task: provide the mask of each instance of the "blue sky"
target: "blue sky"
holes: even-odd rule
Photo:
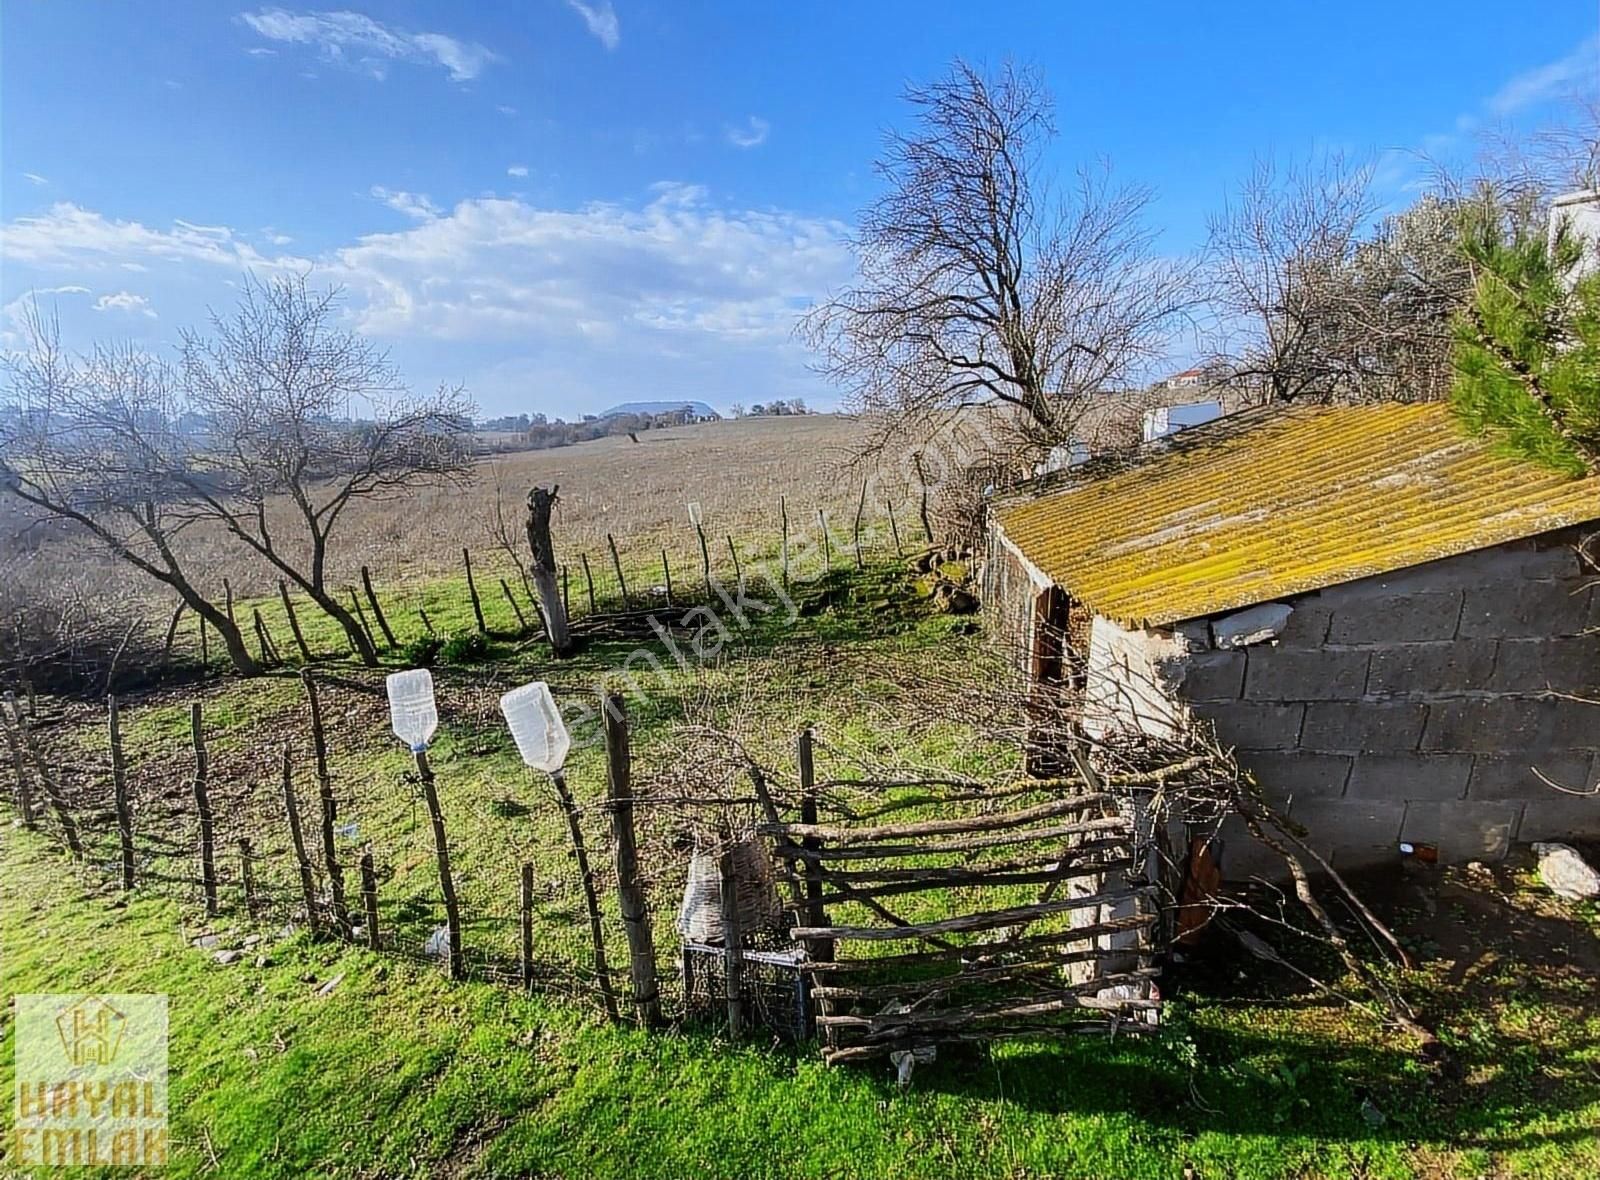
[[[461,380],[487,413],[541,410],[570,417],[626,399],[699,398],[720,406],[790,395],[830,404],[790,331],[797,311],[852,275],[842,236],[875,187],[871,166],[884,128],[904,121],[903,85],[939,75],[956,55],[994,64],[1009,55],[1040,67],[1056,97],[1060,133],[1050,162],[1063,170],[1104,156],[1121,179],[1153,185],[1163,250],[1187,251],[1203,238],[1205,217],[1260,153],[1289,158],[1331,148],[1374,157],[1385,196],[1400,202],[1421,168],[1414,154],[1463,155],[1488,127],[1525,128],[1560,117],[1571,94],[1595,94],[1600,6],[1490,2],[1292,4],[728,4],[579,0],[327,7],[7,0],[0,19],[0,339],[10,342],[23,298],[55,307],[72,344],[117,337],[158,346],[230,300],[241,275],[311,267],[314,279],[346,287],[345,317],[390,349],[414,386]]]

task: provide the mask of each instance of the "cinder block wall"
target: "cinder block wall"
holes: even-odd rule
[[[1174,629],[1189,640],[1189,653],[1169,677],[1197,714],[1212,719],[1272,800],[1287,807],[1337,868],[1394,861],[1400,841],[1437,845],[1443,859],[1498,858],[1513,841],[1600,836],[1600,796],[1567,795],[1545,784],[1536,771],[1571,790],[1592,787],[1600,773],[1600,706],[1569,698],[1600,699],[1600,591],[1581,570],[1568,532],[1452,558],[1287,599],[1294,609],[1276,642],[1223,651],[1211,644],[1211,619],[1188,622]],[[1229,877],[1263,871],[1259,852],[1235,832],[1224,856]]]

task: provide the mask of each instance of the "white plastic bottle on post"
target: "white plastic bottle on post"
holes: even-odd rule
[[[438,717],[431,674],[426,668],[392,673],[385,679],[391,714],[392,732],[414,752],[426,751],[437,726]]]
[[[547,683],[534,682],[519,687],[501,697],[500,703],[520,755],[525,765],[551,775],[561,770],[570,747],[570,738]]]

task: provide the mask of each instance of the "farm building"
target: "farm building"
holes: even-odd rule
[[[1402,843],[1432,847],[1444,859],[1496,858],[1514,841],[1600,835],[1600,797],[1577,795],[1600,775],[1600,704],[1600,667],[1600,590],[1575,548],[1586,524],[1600,519],[1600,479],[1575,480],[1515,458],[1464,434],[1441,404],[1388,404],[1248,411],[1147,446],[1140,461],[1119,472],[1009,499],[994,507],[984,576],[985,606],[997,635],[1015,647],[1036,682],[1063,682],[1091,735],[1116,730],[1165,735],[1191,717],[1208,718],[1273,800],[1342,868],[1396,860]],[[1269,865],[1255,845],[1224,833],[1223,871],[1245,877]]]

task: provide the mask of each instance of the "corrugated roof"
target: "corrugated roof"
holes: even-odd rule
[[[1240,415],[1175,435],[1161,454],[1131,468],[1059,492],[1001,506],[995,515],[1005,534],[1036,567],[1095,612],[1127,625],[1161,625],[1386,572],[1600,518],[1600,478],[1576,479],[1497,452],[1488,442],[1466,435],[1441,403],[1342,406],[1300,407]]]

